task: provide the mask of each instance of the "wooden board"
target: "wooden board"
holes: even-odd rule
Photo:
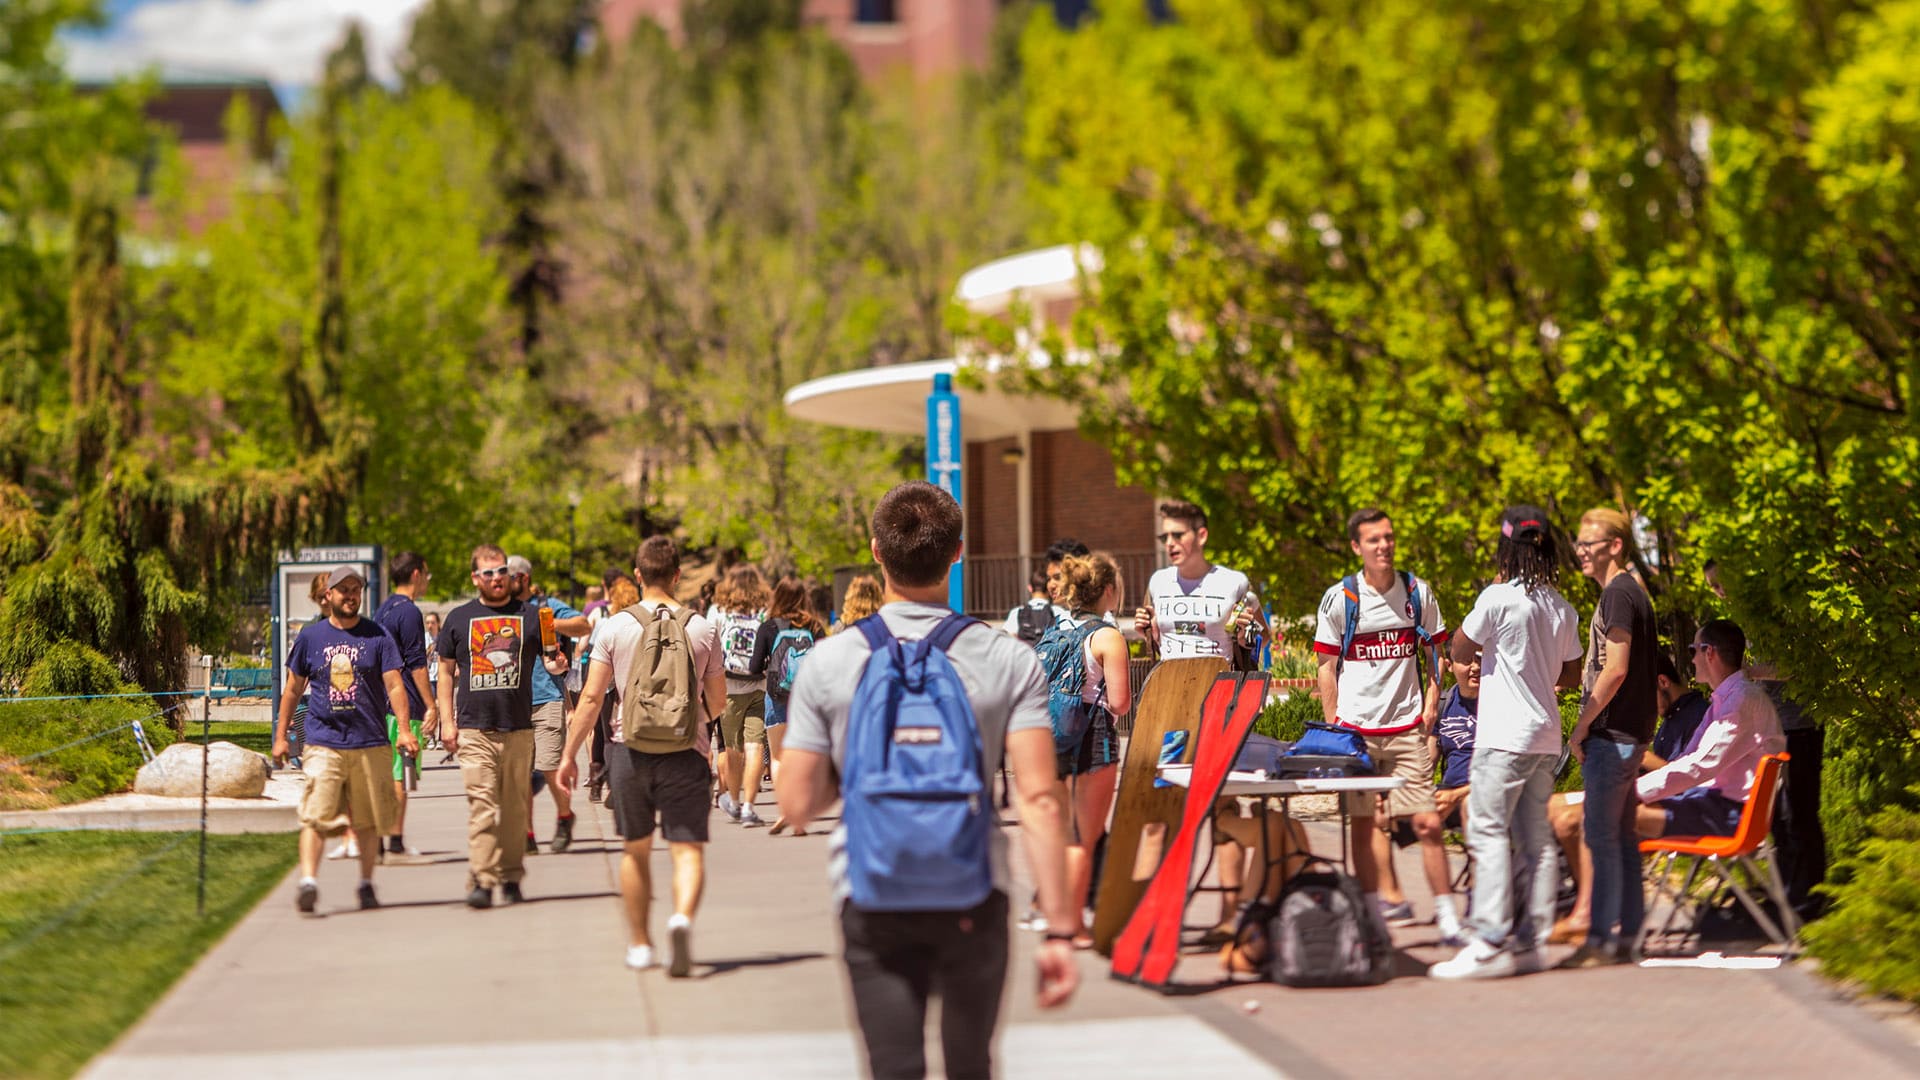
[[[1152,669],[1141,691],[1120,776],[1092,928],[1096,950],[1111,957],[1113,945],[1146,890],[1149,881],[1134,879],[1143,830],[1153,826],[1169,834],[1180,824],[1185,788],[1153,786],[1163,735],[1176,729],[1189,732],[1189,750],[1202,703],[1217,675],[1229,668],[1225,658],[1194,658],[1162,661]]]

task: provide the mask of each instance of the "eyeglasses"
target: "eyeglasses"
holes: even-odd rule
[[[1594,548],[1604,546],[1612,541],[1609,539],[1599,539],[1597,540],[1575,540],[1572,545],[1575,550],[1583,552]]]
[[[1696,654],[1702,650],[1715,649],[1714,645],[1707,643],[1690,643],[1687,647],[1689,654]]]
[[[474,571],[475,576],[484,579],[492,579],[509,575],[511,572],[507,566],[501,566],[488,568]]]

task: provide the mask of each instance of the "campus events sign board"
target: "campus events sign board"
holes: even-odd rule
[[[953,391],[951,374],[941,373],[934,376],[933,391],[927,399],[928,421],[926,449],[927,480],[946,491],[964,505],[962,478],[963,445],[962,438],[960,400]],[[964,612],[964,561],[953,566],[949,586],[949,606],[956,612]]]

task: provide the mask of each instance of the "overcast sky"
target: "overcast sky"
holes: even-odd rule
[[[317,82],[324,57],[343,37],[348,20],[360,20],[365,30],[376,77],[393,79],[395,57],[404,44],[413,15],[426,0],[108,0],[104,6],[113,21],[104,33],[67,36],[65,40],[70,75],[83,79],[101,79],[138,72],[149,67],[199,74],[260,76],[294,93]]]

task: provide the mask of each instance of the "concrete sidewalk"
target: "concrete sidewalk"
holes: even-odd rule
[[[85,1075],[94,1077],[419,1076],[706,1076],[853,1077],[862,1072],[825,884],[825,835],[796,839],[736,828],[716,812],[706,898],[696,923],[694,978],[627,972],[606,810],[581,800],[575,849],[529,860],[526,905],[475,912],[463,907],[465,810],[456,770],[430,767],[409,811],[408,839],[427,854],[410,865],[384,865],[375,879],[385,908],[362,913],[353,906],[354,868],[341,862],[324,863],[318,916],[296,913],[291,875]],[[1482,1076],[1494,1071],[1542,1076],[1698,1075],[1898,1077],[1920,1074],[1920,1057],[1905,1030],[1873,1020],[1801,971],[1645,970],[1628,967],[1457,986],[1409,976],[1371,989],[1300,991],[1255,984],[1172,998],[1109,980],[1100,957],[1083,955],[1083,990],[1067,1010],[1042,1014],[1032,1006],[1031,934],[1019,933],[998,1060],[1007,1077]],[[1442,956],[1427,925],[1400,932],[1403,976]],[[1200,983],[1219,974],[1211,956],[1185,960],[1181,977]],[[537,814],[542,839],[551,833],[552,804],[543,794]],[[666,853],[654,854],[655,882],[668,881]],[[664,938],[665,904],[655,903],[654,930]]]

